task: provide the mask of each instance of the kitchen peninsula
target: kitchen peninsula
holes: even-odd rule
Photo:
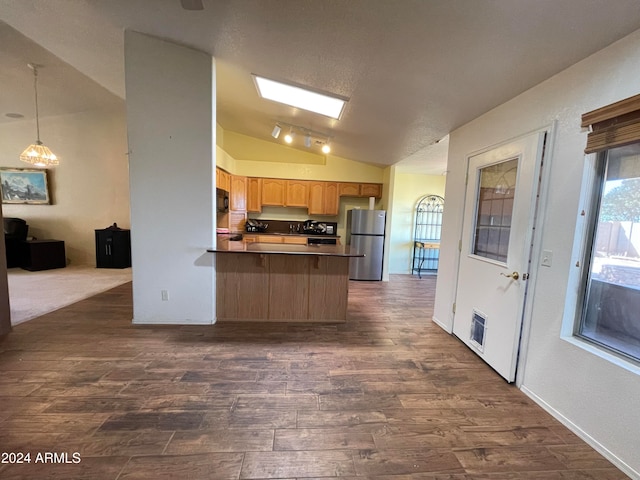
[[[206,250],[216,255],[216,300],[217,321],[325,322],[346,322],[349,279],[349,258],[364,256],[356,252],[351,252],[349,246],[337,245],[311,245],[252,243],[219,239],[217,247]]]

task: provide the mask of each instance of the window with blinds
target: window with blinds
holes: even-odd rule
[[[580,314],[575,329],[575,335],[602,348],[636,362],[640,362],[640,297],[640,95],[639,95],[582,115],[582,125],[592,127],[587,140],[586,153],[597,153],[596,167],[598,172],[594,180],[592,204],[588,220],[588,240],[585,252]]]
[[[625,146],[633,143],[640,142],[640,94],[590,112],[583,114],[581,124],[582,128],[590,127],[591,131],[588,135],[585,153],[597,153],[611,148]]]

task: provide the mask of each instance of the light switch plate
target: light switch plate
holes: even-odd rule
[[[550,250],[543,250],[542,253],[541,261],[541,265],[544,266],[551,267],[553,258],[553,252]]]

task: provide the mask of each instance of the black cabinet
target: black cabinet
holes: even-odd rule
[[[131,267],[131,253],[130,230],[126,229],[121,229],[114,225],[105,229],[95,230],[96,256],[96,264],[97,268],[124,268]]]
[[[64,268],[66,264],[65,245],[63,240],[44,239],[42,240],[32,240],[23,242],[22,245],[23,252],[22,257],[22,263],[21,267],[26,270],[35,271],[59,268]]]

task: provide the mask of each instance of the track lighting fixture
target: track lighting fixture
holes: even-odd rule
[[[304,137],[303,143],[306,148],[311,148],[315,145],[321,147],[323,153],[326,154],[330,153],[329,141],[332,137],[326,133],[315,131],[305,127],[296,125],[280,121],[277,122],[271,134],[271,136],[277,139],[282,129],[288,127],[289,131],[282,139],[288,144],[294,143],[296,133],[298,133]]]
[[[291,144],[293,141],[294,134],[293,132],[293,128],[290,128],[290,132],[289,133],[285,135],[284,139],[286,143]]]

